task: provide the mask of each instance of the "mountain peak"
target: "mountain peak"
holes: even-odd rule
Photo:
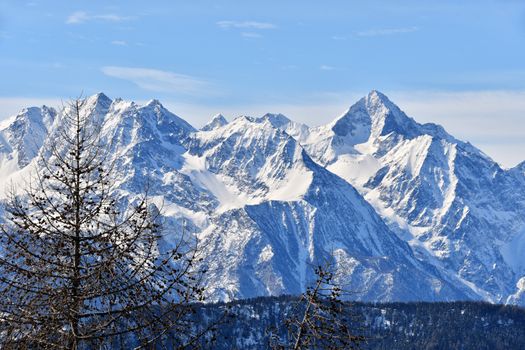
[[[102,92],[99,92],[87,98],[88,103],[90,102],[98,104],[108,105],[112,103],[112,101],[107,95]]]
[[[174,127],[178,129],[184,130],[184,133],[196,131],[187,121],[176,115],[167,109],[156,99],[152,99],[142,106],[137,109],[141,112],[142,117],[155,123],[159,126],[163,128],[169,126],[168,129]]]
[[[268,122],[272,125],[277,128],[280,128],[287,125],[291,123],[291,120],[282,114],[266,113],[265,115],[261,117],[256,119],[256,122],[260,122],[259,123],[267,121]]]
[[[41,124],[46,128],[50,128],[56,116],[57,112],[52,108],[45,106],[41,107],[32,107],[24,108],[15,118],[13,122],[20,124],[20,123]]]
[[[23,109],[21,113],[18,115],[25,115],[29,117],[30,118],[36,114],[40,113],[40,108],[35,106],[31,107],[28,107]]]
[[[228,123],[222,115],[216,115],[209,124],[224,125],[205,132],[198,132],[155,100],[141,106],[116,99],[112,101],[102,93],[87,98],[85,113],[105,120],[101,134],[111,147],[108,154],[115,163],[116,194],[125,200],[133,201],[147,183],[154,203],[166,202],[162,217],[167,231],[176,230],[184,222],[188,222],[188,230],[203,240],[205,264],[219,264],[203,282],[210,296],[254,297],[259,295],[301,293],[310,279],[308,264],[324,260],[333,251],[339,274],[345,278],[341,282],[360,292],[355,298],[370,300],[445,300],[471,298],[525,303],[522,295],[523,257],[525,163],[520,164],[511,177],[467,146],[451,139],[440,126],[432,124],[419,124],[407,116],[381,92],[373,90],[332,123],[311,129],[280,114],[267,114],[259,118],[242,116]],[[36,167],[28,167],[47,141],[52,141],[60,127],[61,114],[51,123],[55,114],[43,107],[27,109],[11,127],[0,131],[0,189],[11,179],[20,180]],[[169,249],[170,239],[158,242]],[[37,122],[46,117],[49,123]]]
[[[150,99],[145,105],[145,107],[155,107],[164,108],[164,107],[158,99]]]
[[[367,109],[371,110],[379,108],[390,111],[394,112],[398,112],[398,111],[402,113],[397,105],[390,100],[386,95],[376,90],[372,90],[363,99],[366,105]]]
[[[41,107],[33,107],[25,108],[18,114],[14,118],[10,119],[8,124],[2,126],[0,133],[0,139],[4,138],[9,144],[8,150],[16,150],[15,158],[19,168],[25,167],[37,154],[49,132],[55,120],[57,113],[53,108],[43,106]],[[2,147],[0,147],[0,153],[2,153]],[[4,147],[3,151],[7,150]]]
[[[398,106],[394,103],[384,94],[377,90],[373,90],[368,93],[368,95],[364,98],[366,102],[367,108],[371,109],[375,107],[378,108],[383,108],[392,111],[397,111],[401,112]]]
[[[393,132],[404,135],[410,138],[421,133],[417,131],[418,125],[413,119],[408,116],[384,94],[376,90],[372,90],[369,94],[350,107],[347,111],[333,122],[331,128],[336,135],[342,136],[353,135],[359,129],[361,136],[358,138],[360,142],[365,142],[363,138],[368,136],[362,133],[368,128],[368,133],[374,137],[383,136]]]
[[[99,92],[93,95],[98,99],[102,99],[109,100],[111,99],[103,92]]]
[[[390,101],[386,95],[381,92],[377,90],[373,89],[367,94],[367,98],[370,99],[377,99],[390,102]]]
[[[86,98],[84,101],[85,105],[84,107],[100,116],[105,115],[110,108],[110,107],[113,102],[108,96],[101,92]]]
[[[252,117],[247,115],[240,115],[234,119],[232,123],[245,123],[243,122],[253,123],[256,121],[255,118]]]
[[[216,129],[228,124],[228,122],[225,117],[221,114],[219,113],[214,116],[207,124],[200,129],[202,131],[208,131]]]
[[[513,168],[522,173],[525,175],[525,161],[524,161],[520,163]]]

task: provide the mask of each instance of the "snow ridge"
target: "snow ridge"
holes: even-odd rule
[[[302,292],[313,277],[310,265],[332,258],[340,282],[356,293],[354,298],[371,301],[476,299],[525,305],[525,264],[523,256],[525,224],[525,163],[510,170],[503,169],[474,146],[456,139],[438,125],[417,123],[379,91],[372,91],[331,123],[313,128],[292,121],[281,114],[269,114],[256,118],[241,116],[229,122],[219,113],[200,131],[169,111],[157,99],[142,105],[119,99],[113,100],[101,93],[86,98],[82,113],[103,124],[101,133],[119,170],[115,178],[119,185],[119,196],[131,201],[148,184],[151,199],[162,207],[167,231],[172,232],[160,244],[170,244],[183,227],[202,242],[209,272],[206,282],[211,300],[228,300],[265,295],[293,294]],[[51,141],[67,108],[58,110],[43,107],[26,109],[1,126],[0,133],[0,188],[14,178],[26,178],[46,143]]]

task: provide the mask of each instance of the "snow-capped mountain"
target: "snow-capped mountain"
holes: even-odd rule
[[[492,301],[503,302],[514,298],[513,293],[522,293],[522,283],[520,279],[524,274],[525,230],[525,185],[515,174],[519,169],[508,171],[470,144],[455,139],[440,126],[433,124],[420,124],[407,116],[383,94],[373,91],[332,123],[309,130],[308,135],[303,135],[304,146],[314,159],[358,188],[360,192],[399,236],[409,242],[417,255],[447,273],[461,279],[480,295]]]
[[[511,171],[517,174],[519,175],[517,176],[522,176],[522,178],[525,178],[525,161],[519,164],[515,167],[511,169]]]
[[[0,178],[4,177],[10,172],[20,169],[28,165],[31,159],[36,156],[46,138],[55,119],[57,112],[52,108],[42,106],[41,108],[33,107],[25,109],[17,115],[3,122],[0,126]]]
[[[260,118],[240,117],[228,123],[222,115],[217,115],[199,131],[154,100],[143,106],[98,94],[87,98],[83,112],[105,123],[101,133],[115,159],[120,193],[131,198],[148,186],[148,193],[163,211],[167,232],[178,232],[183,228],[199,237],[206,257],[203,263],[210,269],[205,281],[212,300],[243,298],[255,296],[301,293],[312,278],[311,266],[333,256],[338,280],[360,300],[432,300],[479,299],[525,303],[524,260],[521,256],[525,250],[525,175],[519,168],[504,170],[470,144],[458,141],[434,124],[421,125],[408,117],[383,95],[373,91],[331,124],[315,128],[291,121],[281,114],[268,114]],[[23,177],[45,142],[51,142],[62,112],[43,107],[24,111],[0,129],[0,170],[2,182]],[[168,234],[163,244],[171,244]]]
[[[225,117],[221,114],[217,114],[204,126],[200,129],[203,131],[207,131],[224,126],[228,123]]]
[[[182,170],[220,201],[209,218],[210,223],[199,235],[208,251],[210,272],[209,285],[214,294],[236,297],[250,297],[269,294],[300,293],[312,277],[311,264],[320,262],[334,254],[341,283],[352,287],[361,299],[372,300],[386,299],[407,300],[419,299],[432,300],[453,298],[468,294],[468,290],[459,288],[413,257],[410,248],[387,228],[371,207],[351,185],[313,162],[296,140],[273,126],[269,121],[240,117],[225,126],[211,131],[194,133],[188,145],[187,161]],[[219,252],[220,259],[212,259]]]

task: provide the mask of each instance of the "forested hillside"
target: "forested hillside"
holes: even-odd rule
[[[418,303],[388,303],[382,304],[358,303],[352,304],[355,334],[367,337],[360,348],[373,350],[386,349],[390,350],[397,349],[460,349],[464,350],[477,349],[525,349],[525,310],[514,306],[506,306],[477,302]],[[219,329],[213,349],[267,349],[269,332],[278,328],[281,335],[285,336],[286,331],[278,327],[294,308],[297,299],[290,297],[265,297],[224,304],[205,305],[198,310],[198,318],[208,320],[220,318],[226,310],[230,315],[219,325]]]

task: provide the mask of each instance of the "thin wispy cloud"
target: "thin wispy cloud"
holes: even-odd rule
[[[338,41],[342,41],[347,40],[347,37],[343,36],[336,35],[332,36],[332,40]]]
[[[187,75],[162,70],[147,68],[109,66],[101,67],[102,72],[106,75],[111,77],[129,81],[142,89],[151,91],[173,93],[191,95],[208,95],[213,93],[211,84],[204,80]]]
[[[326,71],[331,71],[336,69],[335,67],[327,65],[321,65],[320,68],[321,70]]]
[[[241,35],[242,37],[252,39],[262,38],[263,36],[261,34],[253,32],[242,32]]]
[[[121,22],[135,19],[135,17],[129,16],[125,16],[114,14],[90,14],[84,11],[77,11],[68,16],[66,20],[66,24],[80,24],[96,20],[100,21],[113,22]]]
[[[411,33],[419,31],[418,27],[412,26],[414,27],[393,28],[379,29],[375,29],[357,32],[356,35],[359,36],[364,37],[387,36],[391,35],[400,34]]]
[[[289,65],[285,65],[280,68],[283,70],[296,70],[300,68],[298,67],[300,66],[291,64]]]
[[[120,46],[128,46],[128,43],[126,41],[120,40],[115,40],[111,41],[112,46],[113,45]]]
[[[252,21],[232,21],[225,20],[217,22],[217,25],[221,28],[226,29],[230,28],[251,29],[256,29],[260,30],[275,29],[276,25],[272,23]]]

